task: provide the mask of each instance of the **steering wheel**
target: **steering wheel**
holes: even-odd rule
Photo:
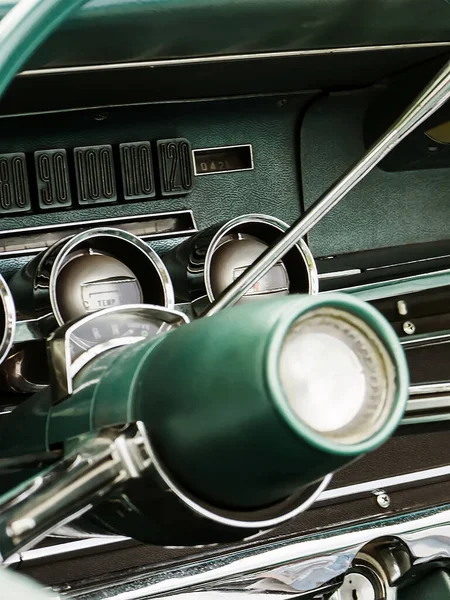
[[[2,97],[10,82],[28,59],[45,39],[76,9],[85,4],[87,0],[20,0],[18,4],[12,9],[7,14],[0,22],[0,98]]]

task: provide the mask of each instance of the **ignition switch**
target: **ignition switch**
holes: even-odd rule
[[[397,581],[411,568],[411,563],[409,553],[398,540],[382,541],[376,541],[366,546],[358,553],[353,562],[351,570],[347,573],[341,586],[330,598],[330,600],[397,600]]]
[[[330,600],[384,600],[385,596],[383,595],[378,582],[373,580],[368,574],[364,574],[356,571],[352,571],[345,576],[342,586],[334,593]]]

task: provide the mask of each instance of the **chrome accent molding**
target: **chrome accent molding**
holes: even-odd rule
[[[402,424],[410,424],[432,423],[450,420],[450,382],[438,382],[418,385],[410,386],[410,397],[408,401],[404,418],[402,420]]]
[[[61,557],[69,554],[87,550],[92,548],[99,549],[123,542],[131,541],[130,538],[122,536],[107,536],[103,537],[98,537],[67,542],[45,547],[27,550],[16,555],[21,562],[28,562],[41,559]]]
[[[324,273],[318,273],[319,280],[323,280],[336,279],[341,277],[345,277],[362,274],[362,270],[358,268],[351,268],[353,269],[348,269],[340,271]]]
[[[353,294],[359,298],[366,301],[371,301],[396,296],[402,294],[408,294],[450,285],[450,269],[444,269],[434,272],[402,277],[384,281],[365,284],[349,287],[345,287],[323,293],[343,292]]]
[[[450,382],[434,382],[436,383],[416,384],[411,386],[409,392],[411,397],[422,395],[433,395],[437,394],[450,393]]]
[[[404,474],[325,490],[317,498],[313,508],[320,504],[343,502],[349,501],[361,496],[371,497],[374,490],[381,489],[388,491],[393,491],[403,488],[431,484],[446,479],[450,479],[450,465]],[[76,540],[22,552],[16,556],[23,562],[28,562],[41,559],[50,559],[94,548],[101,548],[110,544],[128,542],[130,538],[119,536],[100,536],[94,537],[90,534],[88,539],[76,539],[75,534],[72,539]],[[48,538],[49,543],[52,538]]]
[[[416,471],[397,476],[387,477],[351,485],[332,489],[327,489],[321,493],[316,503],[330,502],[331,501],[352,500],[361,495],[368,494],[372,494],[374,490],[379,489],[396,491],[395,490],[406,487],[413,487],[435,483],[437,480],[450,478],[450,464],[442,467],[438,467],[420,471]]]
[[[211,598],[213,593],[220,593],[221,598],[235,599],[244,594],[262,595],[266,598],[272,594],[283,598],[298,597],[304,593],[322,588],[334,580],[342,578],[358,553],[366,544],[378,538],[385,537],[399,539],[411,553],[411,567],[440,559],[450,559],[450,508],[446,507],[418,512],[408,515],[332,530],[319,532],[312,535],[266,543],[199,560],[179,566],[130,575],[121,579],[84,589],[70,589],[61,593],[61,598],[71,597],[81,600],[141,600],[159,596],[169,597],[182,595],[186,599]]]
[[[400,339],[401,344],[403,345],[404,349],[413,349],[444,344],[450,342],[450,331],[446,330],[445,331],[441,331],[404,337]]]
[[[92,219],[63,223],[35,226],[13,229],[0,230],[0,250],[2,258],[25,255],[26,256],[33,255],[47,250],[52,245],[67,236],[74,235],[81,232],[76,231],[71,234],[73,229],[89,229],[99,227],[114,227],[126,230],[127,223],[140,221],[152,223],[162,220],[175,219],[179,216],[188,216],[193,227],[185,229],[137,234],[140,239],[146,241],[188,236],[198,232],[197,224],[192,209],[174,211],[139,214],[130,216],[116,217],[101,219]],[[56,240],[52,240],[51,244],[42,246],[33,246],[29,248],[12,250],[2,245],[5,238],[13,238],[24,234],[42,236],[52,232],[61,232],[61,236]]]
[[[426,42],[345,47],[300,50],[260,52],[199,57],[193,57],[173,59],[159,59],[143,61],[112,63],[63,67],[56,67],[24,70],[18,74],[18,77],[26,77],[44,75],[50,75],[117,70],[150,68],[161,67],[218,63],[279,58],[338,55],[354,54],[361,52],[434,48],[450,48],[450,42],[446,41],[439,42]]]

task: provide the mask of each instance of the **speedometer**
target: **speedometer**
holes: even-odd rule
[[[139,304],[135,305],[125,305],[96,312],[57,329],[50,337],[48,343],[49,357],[52,364],[52,371],[56,374],[55,389],[57,398],[61,399],[72,392],[72,381],[75,376],[92,358],[115,348],[136,343],[160,335],[189,322],[189,317],[178,311],[152,305]]]

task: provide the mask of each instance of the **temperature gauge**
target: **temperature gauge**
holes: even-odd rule
[[[168,273],[159,256],[144,242],[135,236],[122,230],[109,228],[98,228],[83,232],[69,239],[62,240],[34,259],[12,277],[10,284],[17,308],[25,321],[39,320],[39,327],[43,338],[60,326],[102,309],[134,304],[149,304],[172,308],[174,304],[174,293]]]

